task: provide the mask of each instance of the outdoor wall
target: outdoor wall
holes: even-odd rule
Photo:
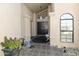
[[[33,13],[32,23],[31,26],[32,24],[31,28],[32,26],[31,31],[32,36],[36,36],[37,34],[37,23],[36,19],[37,21],[36,17],[36,13]]]
[[[21,4],[12,4],[14,3],[11,4],[7,3],[9,4],[4,3],[6,4],[1,3],[3,4],[0,4],[0,43],[3,41],[4,41],[4,36],[11,37],[17,37],[17,38],[21,37]],[[3,54],[1,50],[2,48],[0,44],[0,54],[0,55],[4,55]]]
[[[67,4],[69,3],[66,4],[62,3],[64,4],[60,3],[61,4],[57,3],[55,4],[54,5],[54,12],[50,13],[50,39],[51,37],[50,42],[51,47],[53,45],[57,45],[59,47],[64,47],[62,46],[71,47],[75,47],[79,48],[79,4],[76,3],[76,4],[71,3]],[[60,16],[64,13],[71,13],[74,17],[74,43],[66,43],[60,42]]]
[[[27,39],[25,40],[30,39],[31,35],[31,23],[32,17],[32,13],[29,9],[25,4],[22,4],[22,14],[21,27],[21,34],[22,38],[23,38]]]

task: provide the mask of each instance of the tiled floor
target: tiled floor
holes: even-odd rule
[[[35,44],[37,43],[33,44],[35,46],[31,48],[26,47],[28,46],[23,46],[21,50],[20,50],[18,54],[20,55],[18,56],[74,56],[79,55],[79,49],[71,49],[73,48],[67,49],[67,53],[63,53],[63,49],[61,48],[54,47],[50,47],[49,44]],[[70,53],[70,51],[71,51],[71,52]]]

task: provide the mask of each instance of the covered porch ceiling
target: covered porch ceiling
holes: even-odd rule
[[[33,12],[37,13],[43,10],[48,8],[49,3],[25,3],[26,6]]]

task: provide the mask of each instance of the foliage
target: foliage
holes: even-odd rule
[[[1,45],[6,48],[15,49],[21,47],[21,40],[19,39],[15,39],[17,38],[12,39],[10,36],[9,40],[5,35],[4,40],[4,42],[1,42]]]

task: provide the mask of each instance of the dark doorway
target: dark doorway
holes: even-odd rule
[[[46,22],[37,22],[37,35],[44,35],[48,34],[48,21],[44,21]]]
[[[45,35],[48,35],[48,21],[43,21],[41,22],[37,22],[37,36],[35,37],[33,37],[32,41],[36,43],[45,43],[49,42],[49,38],[48,40],[49,37]]]
[[[37,13],[36,16],[36,27],[37,25],[36,30],[36,36],[32,37],[32,41],[36,43],[45,43],[49,42],[49,20],[48,13],[48,9],[44,9],[46,10],[43,10]]]

